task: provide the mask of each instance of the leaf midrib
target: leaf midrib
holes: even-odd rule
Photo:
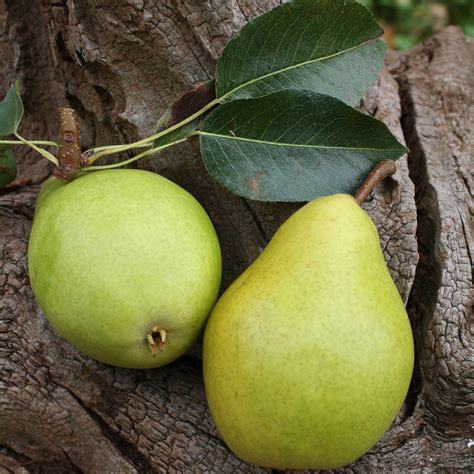
[[[330,146],[300,144],[288,143],[274,142],[263,140],[254,139],[242,137],[225,135],[214,133],[212,133],[201,130],[198,134],[230,140],[250,142],[251,143],[257,143],[263,145],[268,145],[286,147],[308,148],[327,149],[337,149],[363,151],[379,151],[388,152],[392,151],[395,152],[402,151],[398,148],[372,148],[362,147],[358,148],[354,147]]]

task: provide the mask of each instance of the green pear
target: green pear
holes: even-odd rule
[[[67,184],[55,178],[50,178],[43,187],[39,197],[29,243],[29,275],[36,300],[50,322],[64,338],[81,351],[96,359],[113,365],[132,368],[151,368],[169,363],[188,350],[199,334],[218,295],[221,275],[221,258],[218,240],[210,219],[196,200],[182,188],[157,174],[140,170],[109,170],[86,174]]]
[[[388,428],[401,407],[408,389],[414,364],[414,350],[411,328],[403,303],[386,267],[375,226],[351,196],[339,194],[314,200],[299,210],[282,225],[261,255],[229,288],[216,304],[206,327],[203,348],[203,362],[205,389],[212,416],[223,439],[236,455],[249,463],[280,469],[333,469],[352,462],[372,447]]]

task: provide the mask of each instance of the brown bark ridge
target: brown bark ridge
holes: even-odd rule
[[[412,386],[400,414],[382,440],[360,460],[337,472],[467,472],[473,470],[473,348],[469,330],[472,325],[472,184],[474,69],[474,45],[455,28],[449,28],[408,53],[393,55],[364,99],[363,108],[386,123],[401,141],[405,139],[412,152],[398,162],[398,172],[376,190],[364,207],[377,225],[389,269],[408,307],[416,339],[417,359]],[[162,369],[143,371],[117,369],[88,359],[57,336],[36,306],[28,283],[26,250],[38,185],[50,172],[49,164],[35,155],[19,151],[20,173],[14,184],[0,193],[0,467],[7,472],[265,472],[238,460],[221,441],[209,414],[203,389],[198,344],[190,354]],[[136,140],[150,133],[161,111],[184,91],[213,76],[215,61],[229,37],[251,18],[280,2],[269,0],[170,0],[159,2],[144,0],[0,0],[0,92],[4,93],[16,76],[24,80],[26,115],[22,135],[58,139],[58,106],[71,106],[78,112],[84,147]],[[224,258],[224,289],[258,254],[278,227],[298,205],[257,203],[236,197],[220,187],[206,174],[194,142],[141,162],[139,166],[163,174],[192,192],[207,209],[218,231]]]

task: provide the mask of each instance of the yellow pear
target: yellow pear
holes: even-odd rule
[[[237,456],[250,463],[280,469],[333,469],[350,463],[370,449],[386,431],[401,407],[408,389],[414,364],[414,350],[411,328],[404,305],[386,266],[375,226],[351,195],[338,194],[314,200],[299,210],[282,225],[261,255],[226,291],[213,310],[205,332],[203,354],[205,388],[211,412],[218,429],[226,443]]]

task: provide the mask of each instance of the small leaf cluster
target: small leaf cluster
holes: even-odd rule
[[[275,8],[249,22],[226,46],[217,63],[216,78],[185,94],[167,109],[158,122],[156,133],[135,143],[100,147],[87,151],[88,161],[84,171],[122,166],[194,136],[199,136],[201,155],[209,173],[221,184],[237,195],[261,201],[305,201],[333,193],[353,193],[373,167],[385,158],[396,159],[406,152],[405,148],[396,140],[384,124],[354,108],[375,79],[384,59],[385,44],[380,37],[383,32],[368,9],[352,0],[293,0]],[[95,160],[106,155],[142,147],[147,149],[126,162],[112,165],[92,166]],[[15,134],[17,125],[9,103],[8,115],[0,109],[0,130]],[[2,128],[2,115],[6,123],[16,123],[15,128]]]

